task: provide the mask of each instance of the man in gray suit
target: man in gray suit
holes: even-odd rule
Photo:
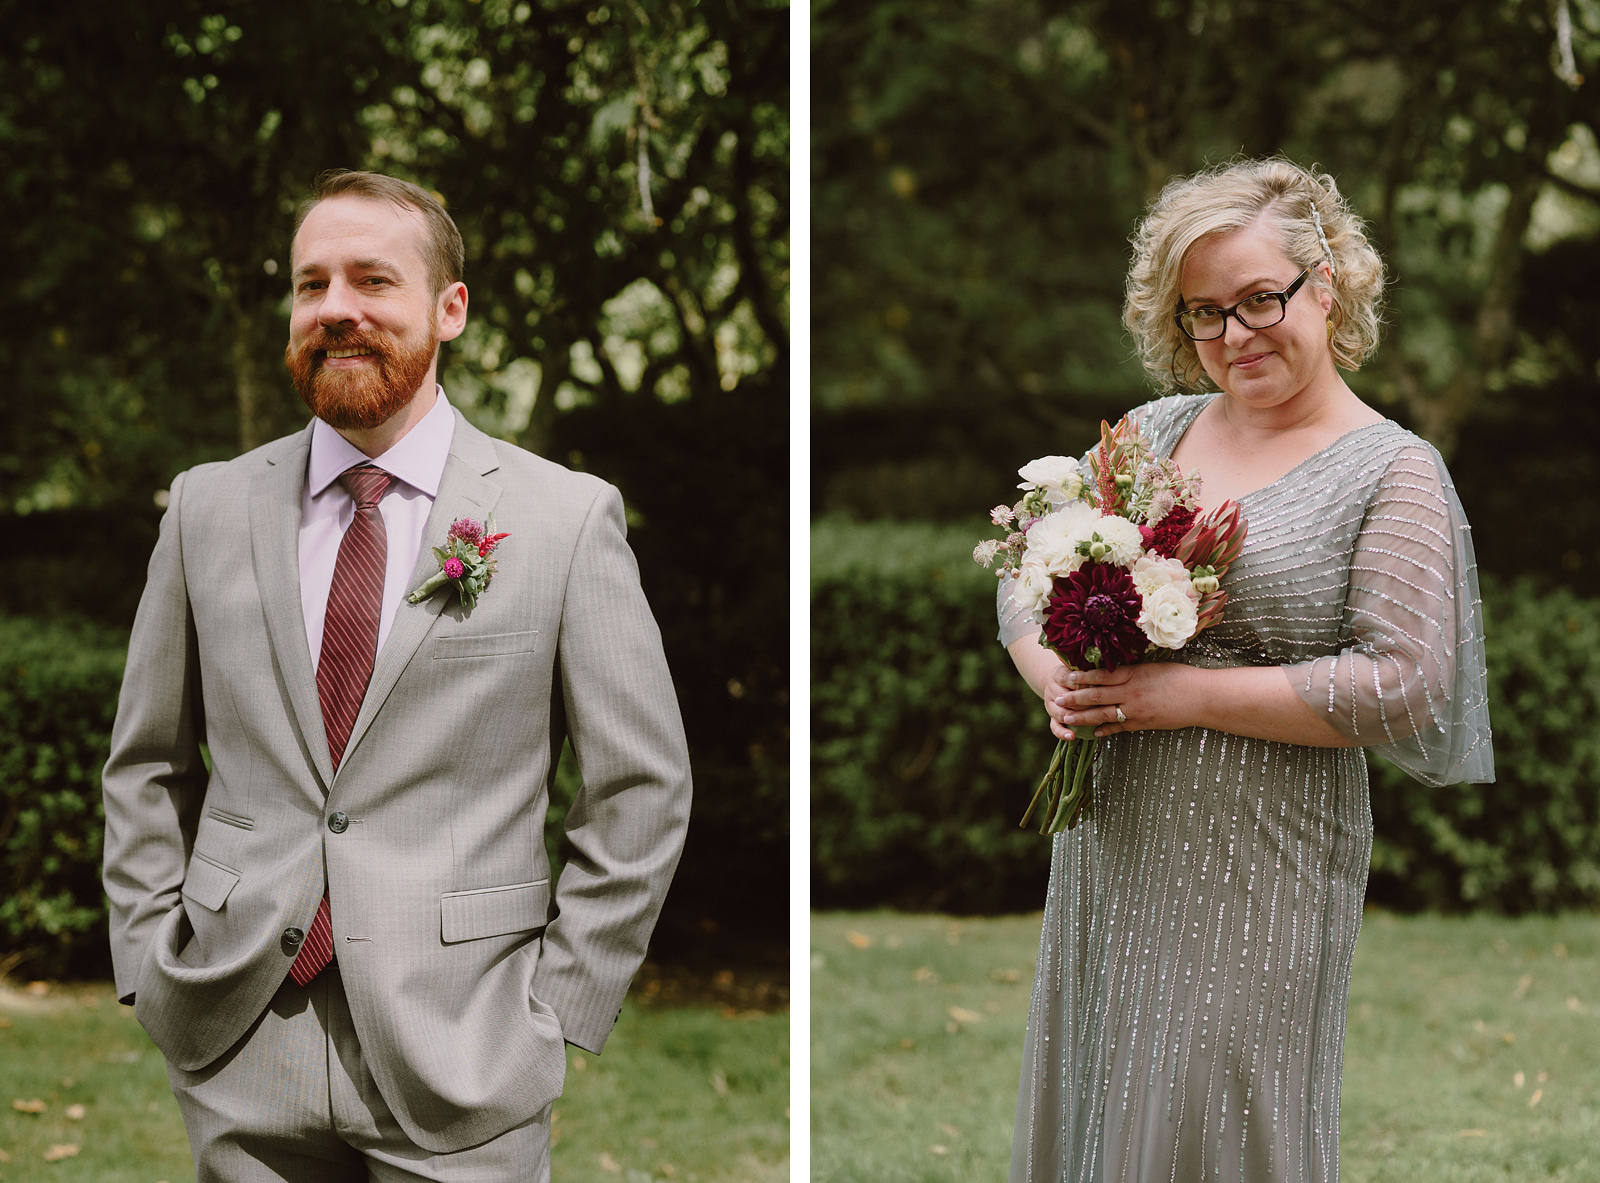
[[[323,176],[294,234],[289,369],[315,418],[307,429],[225,463],[201,465],[175,478],[135,624],[105,778],[105,867],[117,988],[166,1057],[202,1180],[547,1180],[550,1106],[562,1089],[566,1041],[599,1054],[642,957],[681,849],[691,795],[686,746],[658,632],[642,595],[617,490],[481,433],[451,408],[436,383],[438,344],[462,332],[467,308],[461,237],[440,204],[421,188],[372,173]],[[573,854],[552,894],[543,831],[549,788],[565,737],[571,739],[584,783],[565,820]],[[413,602],[407,596],[437,572],[447,533],[498,565],[477,599],[454,581]]]

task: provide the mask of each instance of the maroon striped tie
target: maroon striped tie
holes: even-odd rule
[[[359,465],[344,472],[338,480],[356,502],[356,512],[340,543],[327,605],[317,679],[320,703],[333,770],[337,771],[373,671],[381,614],[387,555],[386,531],[377,503],[395,478],[373,465]],[[301,987],[309,983],[333,958],[330,904],[326,890],[310,929],[289,973]]]

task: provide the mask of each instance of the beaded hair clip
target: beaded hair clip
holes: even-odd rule
[[[1327,258],[1331,274],[1336,275],[1336,268],[1333,254],[1329,245],[1317,207],[1313,199],[1310,205],[1311,213],[1318,239]]]

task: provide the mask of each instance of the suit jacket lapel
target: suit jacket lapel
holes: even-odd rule
[[[264,466],[251,483],[250,510],[253,560],[259,592],[271,642],[303,743],[325,794],[333,776],[305,628],[299,582],[298,547],[302,498],[312,430],[308,429],[284,441],[281,450],[267,452]]]
[[[456,425],[438,493],[428,517],[416,565],[407,586],[409,592],[438,570],[432,547],[442,543],[451,522],[464,516],[482,520],[491,513],[501,494],[501,487],[484,476],[500,466],[491,438],[467,422],[458,410],[454,410]],[[375,664],[373,675],[348,741],[341,767],[347,766],[350,756],[443,610],[455,592],[443,589],[416,606],[402,601]]]

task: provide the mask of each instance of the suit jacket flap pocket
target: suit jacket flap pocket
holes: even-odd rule
[[[446,893],[441,898],[442,925],[441,932],[443,942],[452,943],[544,928],[548,920],[549,880],[545,879],[530,883],[459,892]]]
[[[537,630],[494,634],[438,637],[434,642],[433,655],[435,659],[482,657],[530,651],[535,648],[539,634]]]
[[[196,851],[190,862],[182,887],[183,896],[212,911],[220,911],[240,877],[238,873],[208,859]]]

